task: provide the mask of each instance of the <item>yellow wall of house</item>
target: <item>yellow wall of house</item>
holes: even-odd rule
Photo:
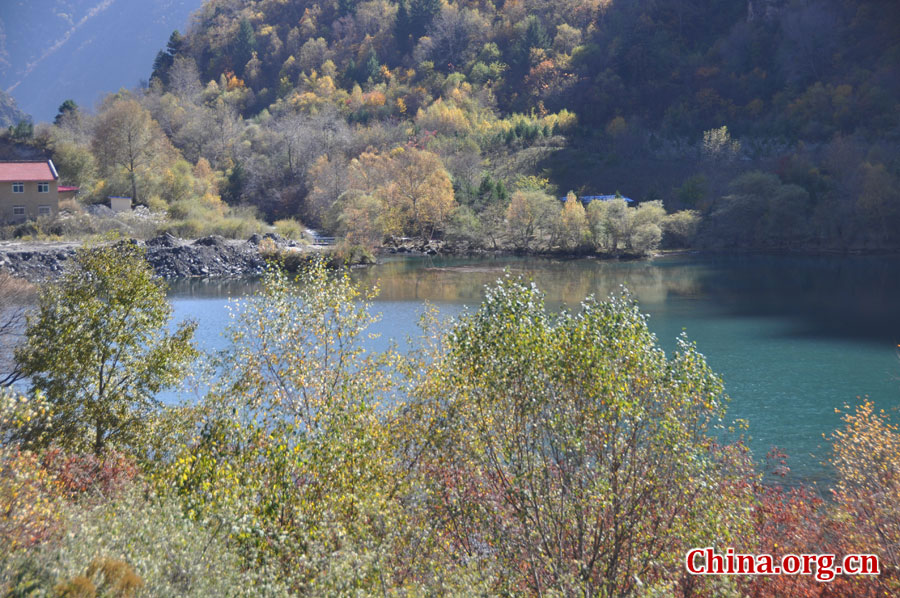
[[[37,219],[40,215],[40,206],[48,206],[50,210],[49,216],[56,216],[59,210],[58,187],[58,181],[48,181],[49,189],[45,194],[38,191],[39,182],[24,182],[24,193],[13,193],[13,182],[0,182],[0,220],[7,222],[16,222]],[[25,215],[16,215],[14,209],[17,205],[24,207]]]

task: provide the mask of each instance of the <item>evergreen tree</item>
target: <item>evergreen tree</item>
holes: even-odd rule
[[[168,74],[168,69],[171,67],[172,63],[171,57],[164,51],[160,49],[155,58],[153,64],[153,69],[151,75],[151,79],[157,79],[165,84],[167,82]]]
[[[528,17],[524,35],[523,44],[527,49],[536,48],[548,48],[551,42],[550,38],[540,20],[536,16],[532,15]]]
[[[182,36],[178,30],[174,30],[167,43],[167,48],[166,53],[174,59],[182,50],[184,43],[184,36]]]
[[[181,52],[184,44],[184,38],[177,29],[170,36],[166,49],[158,52],[154,60],[151,79],[155,78],[161,81],[164,85],[168,85],[168,72],[174,62],[175,57]]]
[[[482,179],[481,183],[479,187],[478,194],[483,198],[490,197],[493,193],[494,185],[493,187],[493,182],[489,174],[486,174]]]
[[[440,0],[407,0],[399,3],[395,26],[395,33],[402,52],[410,52],[418,39],[425,35],[434,18],[440,11],[441,5]]]
[[[413,43],[411,37],[409,10],[406,1],[401,0],[398,4],[398,9],[395,22],[395,36],[401,51],[405,53],[410,51]]]
[[[440,0],[410,0],[409,12],[410,20],[410,31],[415,41],[425,35],[435,16],[440,12],[441,4]]]
[[[54,124],[59,125],[62,123],[65,117],[71,114],[77,113],[78,109],[78,106],[75,101],[71,99],[67,99],[59,106],[57,115],[54,120]]]
[[[360,72],[359,82],[362,83],[368,82],[370,79],[375,80],[380,74],[381,65],[374,49],[370,51],[367,61],[361,65]]]
[[[10,126],[8,130],[10,136],[17,141],[25,141],[33,138],[34,132],[34,124],[29,120],[20,120],[14,127]]]
[[[222,198],[228,203],[232,205],[236,205],[240,203],[246,179],[246,173],[241,163],[237,162],[228,176],[226,185],[222,193]]]
[[[526,19],[525,23],[518,27],[519,32],[519,39],[512,47],[511,63],[514,68],[520,75],[524,75],[528,71],[530,56],[532,48],[536,48],[545,49],[550,47],[551,40],[540,20],[536,16],[532,15]]]
[[[359,0],[338,0],[338,15],[343,16],[350,15],[355,13]]]
[[[236,75],[243,77],[245,68],[248,63],[257,49],[257,41],[252,26],[248,20],[245,18],[241,20],[237,37],[235,42],[234,53],[234,64]]]

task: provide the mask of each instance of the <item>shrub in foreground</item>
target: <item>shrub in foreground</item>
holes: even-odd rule
[[[60,512],[66,521],[66,529],[59,539],[29,550],[10,553],[3,561],[0,589],[14,596],[130,596],[134,598],[168,596],[200,597],[217,596],[287,596],[272,573],[257,567],[247,567],[228,540],[231,529],[214,520],[194,520],[186,518],[179,502],[147,495],[137,485],[119,497],[100,505],[88,506],[71,504]]]
[[[47,284],[41,289],[36,311],[28,320],[25,344],[15,353],[23,375],[30,377],[33,391],[43,393],[51,407],[46,416],[23,429],[22,439],[33,444],[49,439],[68,449],[81,450],[88,447],[99,455],[109,446],[136,446],[143,442],[148,418],[160,407],[156,393],[179,382],[196,355],[192,342],[194,323],[182,323],[171,335],[166,329],[173,309],[166,299],[164,282],[156,277],[144,257],[143,249],[131,243],[124,242],[113,245],[80,248],[59,280]]]
[[[626,596],[653,587],[674,591],[686,547],[734,541],[745,527],[737,515],[752,499],[738,482],[747,472],[744,456],[719,447],[710,436],[723,415],[726,397],[721,382],[692,344],[681,338],[675,355],[667,359],[632,299],[626,295],[601,302],[588,297],[577,314],[549,315],[539,290],[521,281],[509,279],[488,290],[485,302],[475,314],[464,316],[445,338],[446,352],[431,367],[418,403],[410,409],[428,423],[420,445],[422,470],[436,528],[451,561],[484,563],[499,573],[494,592],[535,595]]]

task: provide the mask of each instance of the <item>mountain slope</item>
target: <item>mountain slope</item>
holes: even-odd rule
[[[350,125],[412,138],[439,154],[453,177],[457,200],[481,213],[481,182],[499,180],[512,188],[528,188],[527,176],[548,177],[560,193],[571,188],[587,195],[620,191],[640,200],[665,199],[667,208],[699,209],[716,244],[777,248],[822,246],[879,249],[900,244],[900,159],[900,36],[900,4],[878,0],[565,0],[554,2],[534,0],[205,0],[186,38],[169,47],[169,56],[156,64],[156,74],[174,96],[197,98],[200,82],[208,109],[221,102],[246,118],[287,123],[292,116],[338,114]],[[266,169],[279,170],[248,127],[247,156],[232,151],[228,159],[241,165],[229,174],[233,199],[264,206],[270,195],[252,190],[274,188],[254,181]],[[300,191],[286,205],[308,205],[316,194],[315,181],[287,176]],[[156,109],[160,121],[177,122],[178,114]],[[213,157],[212,163],[228,171],[231,162]],[[293,145],[288,145],[287,164],[294,167]],[[176,141],[182,150],[200,146]],[[398,122],[412,127],[397,132]]]
[[[354,84],[390,83],[390,74],[378,69],[416,69],[415,81],[436,97],[440,75],[460,74],[473,84],[490,89],[502,111],[576,110],[582,123],[601,129],[617,116],[667,135],[700,138],[704,130],[726,124],[735,132],[819,141],[860,131],[876,135],[897,130],[900,89],[900,7],[880,0],[827,0],[817,3],[783,0],[651,0],[617,1],[567,0],[552,3],[524,0],[502,2],[415,0],[297,0],[292,2],[208,0],[200,10],[184,47],[195,58],[205,81],[216,80],[225,70],[235,73],[257,96],[251,111],[261,109],[299,83],[300,75],[320,71],[327,60],[336,68],[337,82],[349,91]]]
[[[63,0],[6,0],[0,6],[0,87],[13,95],[22,109],[39,120],[52,120],[58,107],[65,99],[72,98],[80,105],[91,106],[103,93],[133,86],[148,78],[154,55],[174,29],[185,29],[191,12],[201,5],[200,0]]]
[[[17,104],[14,98],[2,90],[0,90],[0,127],[4,128],[15,125],[21,121],[30,119],[28,115],[19,109]]]

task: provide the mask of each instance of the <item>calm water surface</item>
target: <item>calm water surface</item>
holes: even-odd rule
[[[366,285],[378,284],[380,291],[375,308],[383,317],[375,330],[383,335],[372,348],[383,348],[391,338],[401,343],[417,333],[416,322],[426,301],[438,307],[443,316],[452,317],[481,303],[484,286],[503,276],[505,270],[530,277],[545,291],[550,307],[575,307],[587,295],[605,296],[624,285],[633,292],[665,350],[673,351],[676,338],[684,329],[725,381],[730,397],[729,418],[749,421],[750,446],[759,459],[774,445],[788,452],[794,473],[805,478],[827,478],[829,472],[820,464],[828,455],[822,436],[833,431],[840,423],[834,408],[859,402],[866,394],[886,411],[900,407],[900,311],[895,300],[900,294],[900,259],[875,257],[742,257],[670,256],[647,262],[617,262],[520,258],[422,258],[390,259],[372,268],[355,271],[354,277]],[[192,318],[198,321],[198,340],[205,349],[218,349],[225,344],[220,334],[229,321],[228,299],[253,294],[257,286],[250,282],[185,281],[173,285],[170,294],[177,319]]]

